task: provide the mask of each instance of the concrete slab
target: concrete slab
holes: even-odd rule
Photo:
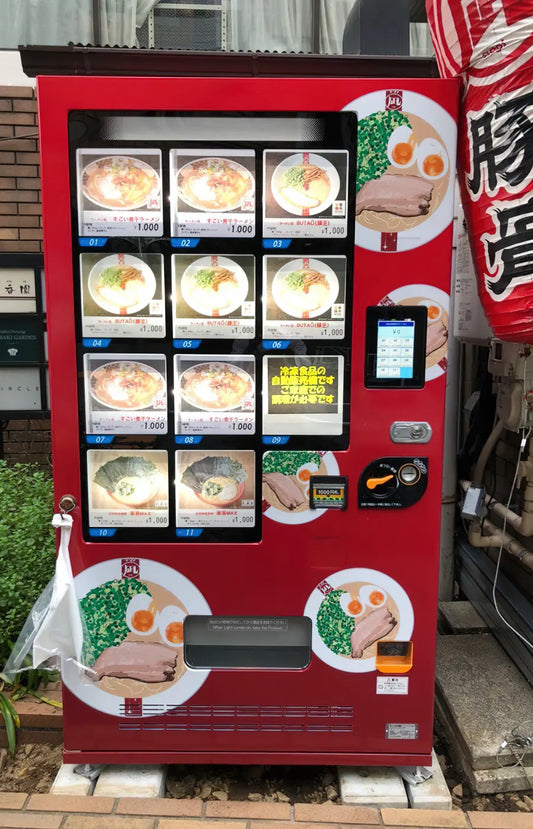
[[[455,768],[460,771],[475,794],[490,794],[513,791],[526,791],[533,788],[533,766],[509,768],[500,768],[481,770],[473,770],[462,747],[456,727],[452,726],[441,706],[438,693],[435,702],[436,730],[445,740],[450,758]]]
[[[448,633],[459,634],[475,634],[488,632],[487,626],[482,618],[469,601],[454,601],[444,602],[438,603],[439,623],[439,628]]]
[[[432,752],[432,763],[431,767],[432,777],[418,784],[411,784],[405,780],[405,787],[410,807],[416,809],[452,810],[452,798],[434,750]]]
[[[365,805],[379,807],[383,806],[397,808],[408,808],[408,800],[403,780],[394,767],[338,767],[339,790],[342,803],[349,805]]]
[[[469,766],[474,771],[499,768],[496,756],[501,743],[512,730],[533,717],[533,689],[491,634],[441,636],[437,638],[436,694],[440,707]],[[533,746],[524,757],[524,765],[533,765]]]
[[[78,796],[87,796],[91,794],[94,787],[94,782],[85,777],[74,772],[77,764],[62,764],[52,784],[50,791],[51,794]]]
[[[97,796],[126,797],[151,797],[155,798],[164,796],[167,766],[159,766],[125,765],[127,766],[109,765],[104,768],[97,781],[93,794]]]

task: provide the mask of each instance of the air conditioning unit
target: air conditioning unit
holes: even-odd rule
[[[138,32],[139,46],[143,48],[208,51],[225,51],[227,47],[227,12],[228,0],[203,0],[195,0],[195,2],[180,2],[180,0],[159,0],[150,12],[145,22]]]

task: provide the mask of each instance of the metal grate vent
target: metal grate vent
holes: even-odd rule
[[[181,0],[159,0],[138,32],[139,47],[148,48],[183,50],[218,51],[226,49],[226,39],[227,0],[195,0],[188,2]]]
[[[142,716],[136,708],[129,714],[130,706],[124,705],[121,713],[124,717],[119,723],[119,731],[159,731],[249,733],[354,733],[354,710],[352,706],[315,706],[211,705],[182,705],[166,710],[166,706],[160,706],[147,704],[142,707]]]

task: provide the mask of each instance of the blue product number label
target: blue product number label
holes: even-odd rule
[[[263,436],[262,441],[264,445],[283,445],[287,444],[289,440],[289,436]]]
[[[113,528],[89,528],[89,536],[97,538],[104,538],[102,537],[110,538],[114,536],[117,530]]]
[[[200,444],[203,438],[202,436],[180,436],[175,436],[175,443],[179,445],[195,445]]]
[[[107,348],[111,342],[111,338],[83,338],[83,346],[90,348],[101,348],[99,349]]]
[[[263,340],[262,345],[265,350],[273,350],[278,351],[287,349],[290,343],[290,340]]]
[[[190,248],[188,249],[196,248],[199,243],[200,239],[199,238],[181,237],[171,237],[171,246],[174,248]]]
[[[183,349],[196,349],[201,345],[202,340],[198,339],[174,339],[173,342],[174,348]]]
[[[203,529],[193,528],[180,528],[176,530],[176,536],[179,538],[196,538],[201,536]]]
[[[108,241],[108,237],[79,237],[78,241],[80,247],[104,247]]]
[[[114,440],[114,436],[110,435],[90,435],[86,437],[86,443],[94,445],[102,445],[111,444]]]
[[[290,239],[263,239],[263,248],[268,249],[287,249],[290,245],[292,240]]]

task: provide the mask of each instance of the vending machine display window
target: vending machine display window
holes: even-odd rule
[[[357,116],[352,112],[144,112],[70,111],[69,129],[72,235],[82,457],[83,529],[85,540],[129,542],[256,542],[262,538],[262,458],[271,448],[325,453],[348,448],[352,327],[353,269]]]

